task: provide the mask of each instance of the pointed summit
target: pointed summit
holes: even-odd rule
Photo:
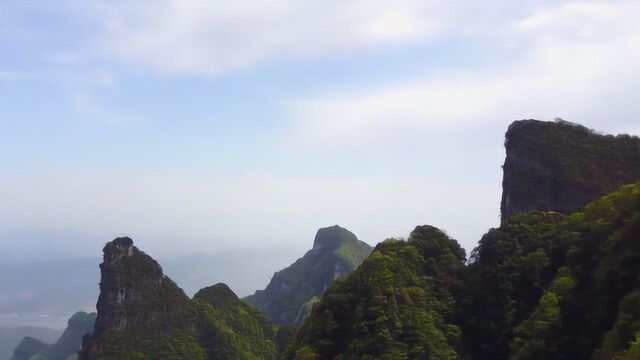
[[[345,242],[358,242],[357,236],[348,230],[337,225],[333,225],[333,226],[322,228],[317,231],[316,235],[314,240],[313,249],[317,249],[325,247],[336,247]]]
[[[304,320],[305,315],[309,313],[310,303],[316,301],[334,280],[352,272],[369,254],[373,250],[369,245],[361,241],[350,231],[337,225],[319,229],[315,237],[312,249],[290,266],[274,274],[273,278],[264,290],[259,290],[253,295],[245,299],[267,313],[273,321],[282,324],[290,324]]]

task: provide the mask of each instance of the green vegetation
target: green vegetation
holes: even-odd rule
[[[533,212],[512,217],[499,228],[490,230],[472,254],[469,265],[464,266],[464,254],[454,240],[432,227],[418,227],[407,242],[390,239],[380,244],[356,271],[335,283],[328,289],[302,326],[285,354],[287,359],[504,359],[637,359],[640,352],[640,190],[640,184],[623,186],[617,191],[591,203],[582,211],[568,216],[551,212]]]
[[[162,274],[162,270],[156,261],[133,246],[132,240],[128,238],[118,238],[104,247],[104,260],[101,266],[100,294],[97,307],[98,311],[94,335],[85,337],[79,359],[92,360],[112,359],[127,360],[230,359],[277,359],[276,335],[278,330],[261,312],[241,300],[224,284],[218,284],[201,290],[190,300],[172,280]]]
[[[373,252],[356,271],[344,279],[336,281],[324,295],[298,333],[285,358],[290,359],[424,359],[428,358],[451,359],[456,357],[455,348],[459,341],[460,329],[451,322],[456,303],[452,294],[460,284],[458,275],[464,266],[465,254],[456,242],[437,229],[429,226],[422,226],[415,229],[407,242],[390,239],[378,245]]]
[[[317,232],[312,250],[308,251],[305,255],[290,266],[276,273],[266,288],[244,299],[264,311],[275,322],[281,324],[300,324],[309,313],[315,298],[320,297],[334,280],[350,273],[362,263],[372,250],[370,246],[363,242],[358,240],[354,234],[347,230],[336,225],[331,227],[323,228]]]
[[[218,284],[202,289],[194,297],[194,302],[199,314],[198,325],[199,341],[207,351],[208,359],[277,359],[276,336],[276,328],[264,314],[250,305],[242,301],[224,284]]]

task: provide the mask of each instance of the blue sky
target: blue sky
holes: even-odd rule
[[[8,1],[0,3],[0,200],[0,226],[5,233],[66,231],[94,234],[103,241],[124,233],[141,239],[143,246],[161,254],[271,245],[309,246],[317,228],[338,223],[372,244],[391,236],[406,236],[416,224],[440,226],[470,250],[487,229],[498,224],[503,134],[510,121],[526,118],[549,120],[559,117],[610,133],[640,133],[637,85],[640,79],[639,6],[636,1],[496,1],[488,5],[482,1],[280,1],[157,1],[141,2]],[[47,241],[40,234],[33,245]]]

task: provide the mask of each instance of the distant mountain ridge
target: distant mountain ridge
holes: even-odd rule
[[[93,332],[96,313],[76,312],[68,321],[68,326],[54,344],[49,345],[37,339],[30,337],[25,337],[15,349],[11,360],[66,360],[75,358],[82,345],[82,340],[85,335]]]
[[[13,328],[0,326],[0,359],[9,359],[20,342],[26,337],[37,340],[31,344],[42,343],[46,345],[46,343],[53,343],[61,335],[62,331],[58,330],[40,327],[19,327]],[[29,345],[28,348],[32,348]]]
[[[315,237],[313,247],[304,256],[288,267],[274,274],[272,279],[264,290],[259,290],[254,294],[244,299],[261,309],[275,322],[281,324],[288,324],[301,323],[310,311],[311,305],[320,297],[333,281],[350,273],[362,263],[372,250],[369,245],[357,239],[354,234],[338,225],[319,229]]]

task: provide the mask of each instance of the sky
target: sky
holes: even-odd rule
[[[311,247],[316,229],[338,223],[372,245],[389,237],[406,237],[416,225],[430,224],[441,228],[470,251],[489,228],[498,226],[505,130],[517,119],[570,120],[605,133],[640,133],[640,107],[637,86],[640,81],[640,1],[311,1],[22,1],[0,1],[0,252],[9,256],[33,254],[64,256],[99,253],[102,244],[116,236],[129,235],[147,251],[163,256],[237,248],[274,246]]]

